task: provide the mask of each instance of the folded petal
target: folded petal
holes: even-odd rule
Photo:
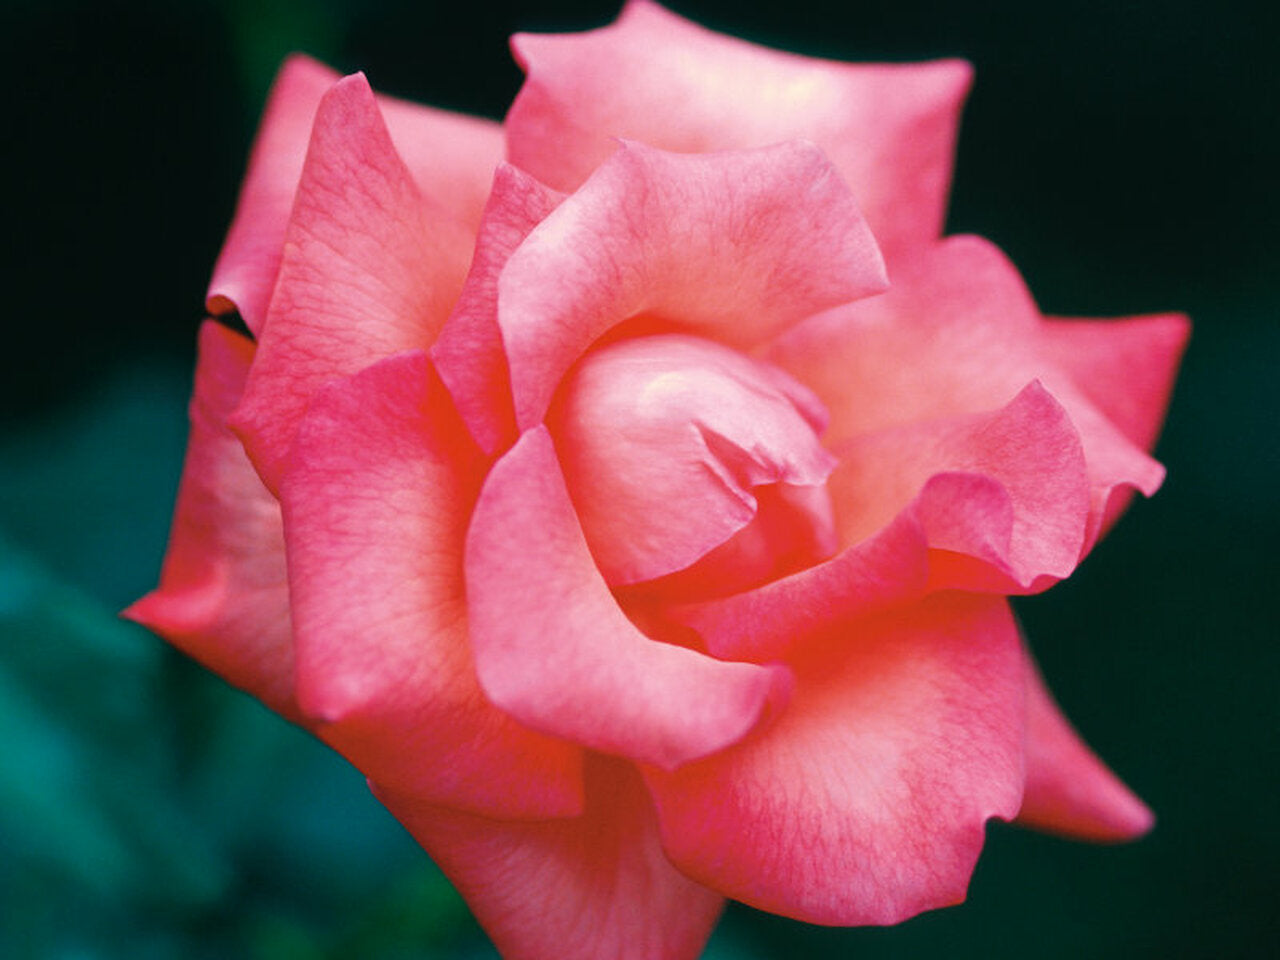
[[[615,150],[614,138],[626,138],[682,153],[757,147],[798,138],[811,139],[830,157],[853,190],[891,264],[903,253],[935,239],[942,229],[961,105],[972,80],[969,64],[953,60],[919,64],[848,64],[781,53],[708,31],[644,0],[630,0],[616,24],[586,33],[566,35],[516,35],[511,46],[528,77],[506,119],[509,159],[559,190],[573,190]]]
[[[466,592],[477,671],[484,690],[493,702],[529,727],[598,750],[670,768],[735,743],[755,725],[771,702],[784,697],[790,678],[784,667],[720,662],[697,652],[647,638],[625,617],[592,560],[566,490],[550,436],[543,426],[526,432],[490,472],[473,513],[466,548]]]
[[[1083,742],[1060,711],[1028,653],[1025,663],[1027,715],[1026,780],[1025,795],[1017,823],[1081,839],[1111,842],[1130,840],[1147,833],[1155,823],[1151,810],[1121,782]]]
[[[654,335],[621,341],[590,352],[566,380],[548,424],[556,443],[568,488],[593,557],[610,586],[640,583],[684,569],[745,527],[757,516],[756,488],[774,484],[820,488],[835,464],[806,417],[819,406],[799,383],[780,384],[785,377],[739,353],[703,339],[680,335]]]
[[[670,772],[645,771],[657,808],[664,848],[675,865],[694,880],[753,906],[810,922],[842,925],[895,923],[924,910],[962,901],[990,817],[1012,818],[1022,801],[1023,663],[1016,629],[1003,599],[944,593],[892,615],[844,622],[796,660],[796,696],[774,724],[728,750]]]
[[[216,323],[208,320],[201,326],[194,392],[190,406],[190,436],[169,544],[159,587],[124,611],[124,615],[154,630],[236,686],[241,687],[292,720],[300,717],[293,697],[293,661],[285,555],[279,504],[260,482],[237,437],[227,428],[227,417],[240,398],[254,351],[252,342]]]
[[[430,346],[460,290],[470,250],[471,234],[442,210],[423,198],[392,143],[367,81],[359,74],[339,80],[321,100],[285,240],[283,261],[244,398],[233,421],[266,484],[275,489],[298,421],[314,391],[325,381],[344,376],[396,351]]]
[[[427,806],[373,785],[376,793],[454,883],[506,960],[596,960],[621,956],[633,960],[693,960],[698,957],[722,909],[724,898],[679,874],[662,853],[650,801],[635,771],[622,762],[596,756],[588,763],[586,808],[581,817],[537,823],[498,822]]]
[[[253,147],[230,230],[215,266],[206,297],[206,309],[216,316],[238,310],[246,325],[256,335],[262,328],[279,267],[286,228],[306,153],[316,109],[324,93],[338,80],[338,73],[305,56],[295,54],[285,61],[273,85]]]
[[[876,245],[852,198],[832,166],[812,144],[793,142],[757,150],[705,155],[678,155],[626,143],[577,191],[535,228],[509,259],[498,282],[499,322],[510,366],[517,422],[522,430],[540,422],[563,375],[592,342],[621,322],[639,316],[740,347],[751,347],[818,311],[885,289],[884,267]]]
[[[1080,435],[1091,483],[1090,511],[1085,550],[1096,540],[1114,492],[1125,486],[1151,495],[1163,479],[1163,468],[1121,431],[1042,347],[1043,321],[1018,273],[997,248],[978,237],[950,237],[894,275],[894,288],[880,297],[840,307],[790,330],[766,351],[766,357],[812,388],[832,414],[826,441],[832,448],[851,437],[900,425],[998,409],[1033,380],[1039,380],[1067,412]],[[1163,369],[1168,362],[1157,354],[1142,360]]]
[[[514,442],[517,436],[506,355],[498,322],[498,279],[507,261],[532,230],[559,204],[564,197],[513,166],[505,164],[498,167],[479,230],[473,262],[455,307],[430,353],[462,416],[481,448],[493,456]]]
[[[281,486],[296,644],[298,701],[319,724],[319,734],[371,777],[427,801],[503,817],[560,816],[580,810],[580,750],[526,729],[489,703],[478,685],[468,641],[462,562],[466,525],[484,465],[423,353],[415,352],[387,359],[348,379],[332,382],[318,393],[300,427],[290,464]]]

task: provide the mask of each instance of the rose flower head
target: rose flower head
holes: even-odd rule
[[[232,226],[209,289],[191,409],[191,438],[160,587],[126,612],[344,754],[456,885],[506,958],[695,958],[727,898],[816,924],[888,924],[962,899],[992,816],[1100,841],[1134,838],[1151,827],[1152,814],[1078,739],[1045,689],[1009,611],[1008,595],[1037,592],[1068,576],[1137,491],[1153,494],[1164,473],[1150,455],[1188,328],[1176,314],[1091,322],[1042,317],[1013,265],[984,239],[941,236],[956,130],[971,68],[958,60],[906,65],[843,64],[779,53],[709,32],[643,0],[631,0],[615,24],[588,33],[513,39],[526,80],[503,125],[374,95],[362,74],[342,78],[302,56],[286,62],[271,94]],[[238,313],[251,337],[218,321]]]

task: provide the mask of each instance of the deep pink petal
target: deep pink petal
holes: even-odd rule
[[[227,427],[226,419],[240,397],[255,349],[250,341],[214,322],[208,320],[201,326],[194,393],[190,405],[190,437],[169,545],[159,587],[126,610],[124,615],[153,629],[205,665],[291,719],[299,718],[293,694],[293,660],[284,546],[279,505],[261,483],[238,440]]]
[[[266,484],[275,488],[298,422],[312,394],[325,381],[349,374],[399,350],[429,347],[460,290],[470,251],[470,232],[422,197],[391,141],[367,81],[359,73],[337,82],[321,101],[285,241],[285,254],[245,396],[233,420]]]
[[[990,817],[1012,818],[1022,801],[1023,663],[1017,632],[1003,598],[942,594],[886,617],[847,621],[816,644],[811,659],[797,661],[796,696],[775,724],[726,751],[671,772],[645,771],[658,811],[664,847],[674,864],[696,881],[756,907],[811,922],[846,925],[895,923],[924,910],[962,901]]]
[[[626,340],[592,351],[569,375],[548,421],[576,511],[596,563],[611,587],[647,581],[685,568],[747,526],[757,514],[756,488],[771,484],[820,488],[835,465],[805,416],[818,404],[801,385],[792,382],[785,391],[775,386],[781,375],[737,352],[703,339],[680,335],[655,335]],[[807,512],[793,511],[799,523]]]
[[[1112,842],[1130,840],[1147,833],[1155,823],[1152,811],[1109,770],[1078,736],[1055,703],[1029,654],[1026,658],[1027,711],[1026,782],[1024,801],[1018,816],[1019,824],[1083,839]]]
[[[1071,378],[1108,419],[1139,447],[1149,451],[1154,445],[1167,408],[1176,372],[1190,333],[1190,323],[1183,314],[1160,314],[1111,320],[1051,319],[1040,328],[1041,349],[1048,360]]]
[[[942,230],[960,110],[971,81],[971,67],[962,61],[888,65],[846,64],[778,52],[710,32],[644,0],[631,0],[614,26],[573,35],[517,35],[511,44],[528,76],[506,120],[509,159],[559,190],[573,190],[615,150],[614,137],[631,139],[669,150],[692,153],[757,147],[794,139],[813,140],[833,161],[859,201],[887,258],[893,264],[902,253],[934,240]]]
[[[396,356],[321,389],[302,422],[282,488],[296,648],[298,703],[321,724],[318,733],[370,776],[419,798],[496,816],[555,816],[576,812],[580,801],[580,750],[529,731],[490,704],[478,685],[468,641],[462,560],[467,523],[484,464],[422,352]]]
[[[815,312],[883,289],[886,282],[880,254],[852,198],[832,166],[811,144],[794,142],[757,150],[707,155],[678,155],[626,143],[577,191],[535,228],[508,261],[499,281],[499,323],[509,360],[517,423],[524,430],[540,421],[563,375],[592,342],[621,322],[642,315],[740,347],[756,345]]]
[[[978,237],[950,237],[895,275],[893,289],[879,297],[841,307],[790,330],[768,350],[767,357],[812,388],[828,407],[832,419],[825,441],[833,447],[850,437],[917,422],[999,409],[1033,380],[1039,380],[1068,413],[1082,441],[1091,483],[1090,512],[1085,549],[1096,540],[1113,495],[1121,488],[1135,488],[1150,496],[1163,479],[1163,468],[1138,447],[1041,348],[1043,321],[1018,273],[997,248]],[[1157,354],[1150,359],[1159,368],[1166,362]]]
[[[509,446],[517,437],[507,361],[498,322],[498,279],[509,258],[528,235],[564,198],[513,166],[504,164],[498,168],[480,228],[473,261],[457,303],[430,353],[463,418],[483,450],[492,455]]]
[[[790,679],[785,668],[724,662],[646,637],[624,616],[592,560],[567,493],[550,436],[542,426],[526,432],[489,473],[472,517],[466,548],[466,592],[474,654],[481,685],[494,703],[531,728],[599,750],[670,768],[735,743],[755,725],[771,702],[784,696]]]
[[[206,296],[206,309],[215,316],[238,310],[249,329],[256,334],[262,327],[279,268],[286,228],[307,149],[315,112],[324,93],[339,79],[337,73],[307,57],[295,54],[285,61],[273,85],[254,145],[233,221],[215,267]]]
[[[636,773],[626,763],[595,756],[587,766],[587,807],[582,817],[539,823],[499,822],[429,807],[374,785],[375,792],[410,831],[460,891],[506,960],[595,960],[624,957],[628,960],[693,960],[698,957],[722,909],[724,898],[686,878],[670,865],[661,851],[651,804]]]

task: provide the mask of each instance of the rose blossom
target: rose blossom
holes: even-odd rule
[[[517,36],[512,45],[528,77],[503,126],[372,95],[366,82],[293,57],[276,81],[207,302],[212,315],[240,314],[252,340],[211,319],[202,326],[187,459],[161,585],[128,613],[344,753],[450,877],[506,957],[695,957],[727,897],[817,924],[889,923],[962,899],[990,816],[1093,839],[1128,839],[1148,830],[1152,815],[1077,739],[1043,686],[1009,613],[1006,595],[1039,591],[1068,575],[1117,516],[1131,490],[1154,493],[1164,471],[1150,456],[1187,328],[1174,314],[1098,322],[1042,318],[1010,262],[983,239],[940,236],[958,116],[971,73],[963,62],[855,66],[777,53],[707,32],[643,0],[632,0],[615,25],[575,36]]]

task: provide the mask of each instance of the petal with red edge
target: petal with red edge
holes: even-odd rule
[[[332,382],[318,393],[300,427],[282,492],[296,648],[298,701],[319,723],[318,733],[366,773],[425,800],[503,817],[559,816],[577,812],[580,802],[580,750],[527,730],[490,704],[478,685],[468,643],[462,560],[467,521],[484,465],[422,352],[388,358],[349,379]]]
[[[508,261],[499,280],[499,322],[508,357],[518,425],[524,430],[540,421],[562,376],[594,340],[622,321],[642,315],[742,348],[756,345],[814,313],[884,289],[887,282],[880,253],[849,192],[828,160],[812,144],[792,142],[755,150],[703,155],[675,155],[633,143],[624,144],[589,180],[534,229]]]
[[[497,171],[479,232],[471,268],[454,309],[430,353],[462,416],[482,449],[494,456],[517,438],[507,362],[498,321],[498,278],[507,261],[532,230],[559,204],[564,197],[511,165],[503,164]]]
[[[747,526],[758,513],[754,489],[771,483],[820,488],[836,462],[821,445],[804,412],[819,406],[800,384],[779,385],[782,375],[741,354],[704,339],[678,335],[654,335],[620,341],[590,352],[567,378],[548,421],[576,511],[596,563],[611,587],[647,581],[685,568]],[[798,403],[790,397],[808,395]]]
[[[1043,321],[1017,270],[996,247],[977,237],[951,237],[895,274],[893,288],[880,297],[840,307],[790,330],[768,349],[765,356],[813,389],[830,411],[831,424],[824,440],[833,448],[850,437],[904,424],[994,410],[1006,404],[1031,381],[1038,379],[1066,410],[1080,435],[1091,482],[1089,522],[1084,545],[1086,549],[1097,539],[1113,493],[1123,486],[1151,495],[1163,479],[1163,468],[1131,441],[1041,349]]]
[[[1050,319],[1040,329],[1041,351],[1051,363],[1068,374],[1103,414],[1139,447],[1148,451],[1154,446],[1169,401],[1176,372],[1190,332],[1190,323],[1184,314],[1161,314],[1110,320]]]
[[[340,81],[322,98],[286,236],[284,256],[244,398],[232,421],[266,484],[275,489],[297,424],[312,394],[325,381],[349,374],[399,350],[429,347],[449,312],[465,274],[471,239],[468,231],[422,197],[390,139],[372,93],[363,75],[356,74]]]
[[[201,326],[194,393],[190,405],[190,437],[168,550],[159,587],[124,611],[124,615],[153,629],[217,673],[291,719],[299,719],[293,693],[293,661],[285,555],[279,505],[262,484],[225,419],[238,401],[255,351],[252,342],[214,322],[208,320]]]
[[[1004,599],[942,593],[891,615],[843,623],[796,662],[796,696],[772,726],[724,752],[668,773],[646,770],[668,856],[690,878],[753,906],[810,922],[845,925],[896,923],[921,911],[962,901],[990,817],[1012,818],[1020,806],[1022,793],[1023,679],[1020,640]]]
[[[1026,657],[1027,714],[1026,781],[1024,801],[1016,822],[1023,825],[1083,839],[1112,842],[1130,840],[1147,833],[1155,823],[1152,811],[1109,770],[1078,736],[1055,703],[1029,653]]]
[[[624,763],[595,756],[588,764],[586,809],[581,817],[538,823],[499,822],[430,807],[372,784],[378,796],[411,832],[460,891],[506,960],[595,960],[618,957],[634,960],[693,960],[698,957],[722,909],[724,898],[681,875],[666,859],[660,847],[651,804],[636,773]]]
[[[614,25],[585,33],[566,35],[516,35],[512,49],[528,76],[506,120],[510,160],[556,188],[572,191],[615,150],[614,138],[632,139],[669,150],[692,153],[757,147],[798,138],[813,140],[830,157],[859,200],[889,262],[937,237],[942,230],[959,116],[973,73],[967,62],[952,60],[918,64],[849,64],[782,53],[710,32],[649,2],[632,0]]]
[[[724,662],[646,637],[624,616],[592,560],[566,490],[550,436],[543,426],[525,433],[490,472],[473,513],[466,548],[466,592],[474,654],[481,685],[494,703],[531,728],[599,750],[670,768],[721,749],[747,735],[771,704],[786,696],[790,678],[786,667]]]

